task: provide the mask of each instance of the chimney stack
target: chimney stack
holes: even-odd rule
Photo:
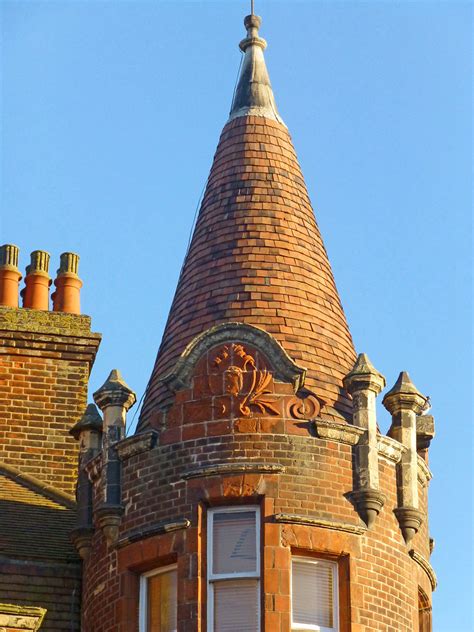
[[[53,311],[65,312],[69,313],[80,314],[80,290],[82,286],[82,282],[77,273],[78,269],[79,255],[69,252],[61,253],[60,260],[60,266],[57,272],[57,276],[54,283],[56,287],[56,291],[52,294],[53,306]]]
[[[49,310],[49,287],[51,284],[51,280],[49,276],[49,266],[50,256],[47,251],[36,250],[31,253],[31,263],[26,267],[25,287],[21,292],[23,300],[23,307],[41,310]]]
[[[18,308],[19,296],[18,298],[19,284],[22,277],[18,267],[19,248],[11,244],[5,244],[0,247],[0,306],[4,306],[14,308]]]

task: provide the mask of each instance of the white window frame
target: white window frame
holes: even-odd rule
[[[173,571],[177,572],[177,564],[173,564],[164,567],[160,567],[140,575],[139,592],[139,632],[147,632],[147,624],[148,612],[147,608],[148,594],[148,584],[147,582],[150,577]]]
[[[290,590],[291,600],[291,631],[295,630],[313,632],[339,632],[339,588],[338,583],[339,573],[338,562],[323,558],[304,556],[292,556],[291,561],[295,560],[310,564],[317,564],[322,562],[333,568],[332,576],[333,584],[333,608],[334,626],[330,627],[308,624],[297,623],[293,619],[293,564],[291,564]]]
[[[207,516],[207,632],[216,632],[214,629],[214,582],[219,581],[245,579],[253,579],[257,580],[258,591],[259,597],[257,601],[258,608],[257,613],[259,627],[261,619],[261,604],[260,585],[261,571],[260,566],[261,562],[260,549],[261,536],[260,513],[260,507],[256,505],[241,505],[237,506],[227,506],[208,509]],[[254,572],[242,572],[217,574],[213,573],[213,545],[214,527],[213,529],[214,515],[217,513],[236,513],[249,512],[251,511],[255,513],[256,538],[256,564]]]

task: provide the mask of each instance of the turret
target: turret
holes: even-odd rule
[[[121,489],[121,467],[116,448],[117,443],[125,437],[126,414],[129,409],[136,401],[136,395],[125,383],[119,371],[114,368],[105,382],[94,394],[94,401],[104,414],[103,429],[103,457],[104,479],[104,501],[97,509],[99,525],[103,530],[109,543],[115,541],[118,534],[118,525],[123,511]]]
[[[418,490],[417,430],[417,417],[425,408],[427,404],[427,398],[420,393],[411,380],[407,372],[401,372],[395,384],[389,392],[384,396],[383,403],[392,416],[392,424],[388,434],[402,444],[404,448],[398,470],[398,506],[395,512],[401,528],[405,541],[409,543],[418,530],[423,519],[423,514],[419,511]]]
[[[124,439],[124,416],[136,397],[115,373],[93,397],[104,414],[104,449],[85,466],[95,490],[93,512],[97,525],[85,565],[84,630],[93,630],[99,617],[105,632],[123,629],[177,629],[190,631],[255,630],[286,632],[296,629],[322,629],[333,632],[392,629],[404,632],[419,629],[417,599],[423,593],[423,608],[428,607],[436,579],[429,562],[430,538],[426,516],[428,470],[426,450],[434,431],[429,421],[419,417],[427,402],[404,377],[383,399],[394,418],[389,436],[381,434],[376,415],[376,399],[385,387],[385,379],[364,353],[357,357],[290,135],[277,109],[264,58],[266,43],[259,35],[261,19],[253,14],[245,18],[246,37],[239,43],[244,55],[230,115],[220,137],[196,223],[150,379],[146,387],[137,432]]]

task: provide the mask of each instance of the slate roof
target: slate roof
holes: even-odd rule
[[[78,557],[69,539],[69,533],[74,527],[75,511],[67,500],[62,500],[59,494],[54,499],[54,491],[46,490],[39,481],[36,485],[31,476],[27,479],[10,467],[3,466],[0,462],[0,555],[8,558],[43,561],[78,562]]]
[[[351,402],[343,388],[342,379],[353,366],[356,356],[327,255],[314,215],[294,148],[288,130],[274,110],[268,92],[271,88],[266,71],[262,48],[253,26],[245,48],[246,57],[256,45],[259,53],[244,63],[237,91],[242,97],[221,134],[191,243],[180,277],[152,375],[145,398],[138,430],[146,429],[154,412],[170,402],[170,395],[160,380],[174,365],[186,346],[197,335],[220,322],[237,321],[252,324],[272,334],[296,362],[307,369],[306,386],[327,402],[326,415],[333,418],[351,411]],[[264,89],[267,106],[262,106]],[[248,90],[242,85],[249,82]]]

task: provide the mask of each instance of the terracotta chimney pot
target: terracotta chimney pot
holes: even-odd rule
[[[80,290],[83,284],[77,273],[78,269],[79,255],[69,252],[61,253],[60,260],[60,266],[57,272],[57,276],[54,282],[56,289],[52,296],[53,302],[53,311],[57,311],[77,314],[81,314],[80,305]]]
[[[31,263],[26,267],[25,287],[21,293],[23,300],[23,307],[32,309],[45,310],[49,310],[49,287],[52,283],[48,273],[49,267],[50,255],[46,251],[36,250],[31,253]]]
[[[19,248],[11,244],[5,244],[0,247],[0,306],[4,306],[14,308],[18,308],[19,300],[19,283],[22,277],[18,267],[18,262]]]

